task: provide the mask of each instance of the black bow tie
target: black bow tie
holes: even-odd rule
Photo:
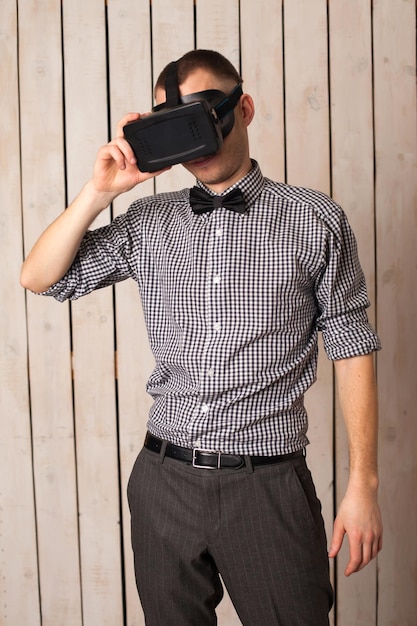
[[[224,196],[212,195],[197,186],[190,189],[190,202],[193,212],[199,215],[206,212],[210,212],[217,208],[223,207],[225,208],[241,214],[245,213],[245,205],[243,193],[240,189],[236,188]]]

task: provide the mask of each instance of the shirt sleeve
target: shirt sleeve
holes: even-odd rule
[[[63,278],[53,285],[41,295],[52,296],[60,302],[67,300],[75,300],[95,290],[111,285],[129,278],[137,279],[137,263],[140,240],[139,216],[132,211],[119,216],[109,225],[87,232],[82,241],[78,252],[70,268]]]
[[[316,284],[316,294],[320,313],[317,322],[318,329],[322,331],[325,350],[329,359],[335,360],[367,354],[380,349],[380,341],[368,319],[366,310],[370,305],[364,275],[359,261],[356,240],[344,213],[340,208],[333,204],[333,209],[327,232],[325,268]]]

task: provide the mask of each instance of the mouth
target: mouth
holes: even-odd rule
[[[212,155],[208,155],[188,162],[187,165],[195,166],[199,167],[203,167],[209,164],[213,159],[215,155],[213,153]]]

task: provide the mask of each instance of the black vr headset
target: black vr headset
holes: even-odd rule
[[[165,86],[166,92],[166,102],[154,107],[151,114],[124,126],[124,134],[135,155],[139,169],[144,172],[154,172],[172,165],[215,154],[222,146],[223,140],[232,130],[234,123],[234,109],[243,93],[241,84],[237,85],[229,96],[218,90],[208,90],[183,96],[179,92],[177,72],[177,62],[173,62],[168,66]]]

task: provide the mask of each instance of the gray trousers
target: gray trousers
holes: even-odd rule
[[[304,457],[278,464],[254,469],[250,466],[237,470],[216,470],[198,469],[143,449],[136,460],[128,486],[136,580],[147,626],[214,626],[217,622],[215,610],[223,595],[220,573],[243,626],[325,626],[329,624],[328,614],[333,602],[333,592],[330,584],[326,540],[320,505]]]

